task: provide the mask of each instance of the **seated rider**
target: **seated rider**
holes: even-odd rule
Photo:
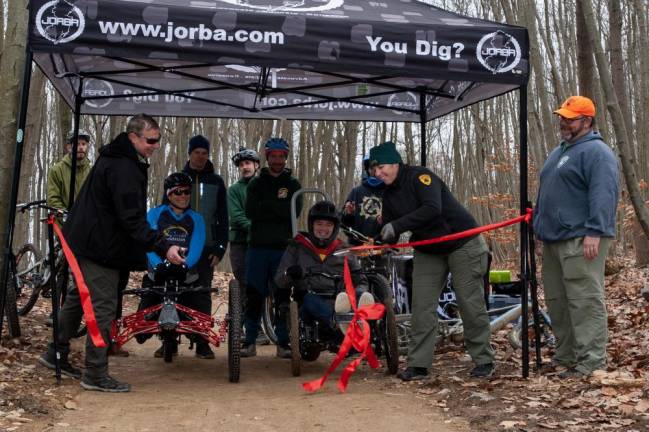
[[[147,253],[148,263],[148,274],[143,278],[142,286],[147,287],[162,283],[169,277],[180,277],[182,286],[194,286],[198,284],[199,276],[197,267],[205,242],[205,225],[202,216],[190,208],[192,179],[185,173],[178,172],[170,175],[164,180],[164,195],[162,204],[148,211],[147,219],[151,227],[161,232],[168,244],[177,245],[185,249],[185,262],[184,269],[174,268],[165,262],[163,258],[154,252]],[[198,292],[186,292],[179,296],[177,302],[189,308],[209,315],[210,311],[206,306]],[[205,359],[213,359],[214,355],[206,339],[200,338],[196,343],[196,356]],[[159,295],[151,294],[142,297],[138,310],[142,310],[161,303],[162,299]],[[161,347],[153,353],[157,357],[163,357],[163,348]],[[146,335],[138,335],[137,341],[142,343],[147,339]],[[176,346],[173,354],[177,353]]]
[[[319,201],[310,208],[308,216],[308,232],[300,232],[292,239],[283,256],[276,275],[275,282],[280,290],[288,290],[291,286],[295,286],[300,307],[300,318],[305,322],[318,321],[330,329],[335,330],[335,313],[340,314],[349,313],[352,309],[342,281],[338,284],[333,280],[317,274],[309,276],[312,272],[343,276],[344,256],[334,256],[335,251],[348,247],[337,237],[340,225],[340,218],[334,204],[328,201]],[[373,297],[368,291],[367,279],[360,271],[360,265],[355,256],[349,256],[349,264],[359,306],[375,303]]]

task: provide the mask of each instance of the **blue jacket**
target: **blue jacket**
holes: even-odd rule
[[[584,236],[601,237],[614,237],[616,212],[619,190],[619,174],[617,158],[609,147],[603,142],[599,133],[590,132],[571,145],[563,142],[549,154],[540,175],[540,183],[534,217],[534,228],[536,236],[544,242],[555,242]]]
[[[198,278],[196,266],[201,256],[205,243],[205,224],[202,216],[198,213],[190,209],[185,210],[182,215],[177,215],[168,204],[163,204],[148,211],[147,218],[149,224],[151,228],[160,232],[169,246],[174,245],[187,248],[186,260],[186,264],[189,270],[187,276],[186,283],[192,282]],[[162,262],[164,258],[154,252],[147,253],[149,271],[151,276],[156,266]]]

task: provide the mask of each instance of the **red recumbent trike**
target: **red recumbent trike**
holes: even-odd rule
[[[195,310],[178,303],[178,299],[181,294],[211,290],[203,287],[184,284],[179,280],[184,280],[184,272],[170,272],[163,282],[155,282],[150,286],[135,289],[125,290],[123,294],[134,294],[140,296],[155,295],[163,299],[160,303],[115,320],[111,330],[111,342],[119,348],[129,340],[139,335],[158,335],[163,344],[163,356],[165,363],[173,360],[174,348],[179,341],[181,335],[201,337],[217,348],[228,339],[228,369],[230,382],[238,382],[240,374],[241,314],[240,292],[238,284],[230,284],[228,302],[228,311],[224,318],[220,319]]]

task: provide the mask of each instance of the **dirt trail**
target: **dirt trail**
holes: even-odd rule
[[[75,400],[78,409],[65,411],[53,426],[33,425],[34,429],[61,432],[81,431],[85,432],[100,431],[250,431],[391,431],[461,432],[468,429],[455,420],[446,424],[438,409],[406,389],[396,388],[382,372],[375,372],[364,366],[353,376],[346,394],[340,394],[335,385],[336,375],[330,378],[325,389],[317,394],[307,395],[300,386],[303,381],[316,378],[322,374],[332,357],[328,355],[304,367],[302,377],[295,378],[290,375],[289,361],[274,358],[274,346],[258,347],[258,357],[242,360],[241,382],[237,384],[228,383],[226,364],[226,346],[216,350],[217,358],[211,361],[195,359],[185,344],[181,345],[180,355],[169,365],[151,355],[159,342],[152,340],[141,346],[131,341],[126,347],[131,353],[131,357],[111,359],[111,370],[114,375],[132,384],[133,392],[125,394],[106,394],[80,390]]]

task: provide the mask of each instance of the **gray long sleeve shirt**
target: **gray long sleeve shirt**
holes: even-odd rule
[[[617,159],[611,149],[603,142],[600,133],[590,132],[571,145],[563,142],[549,154],[540,175],[540,183],[534,217],[534,230],[537,237],[544,242],[555,242],[584,236],[601,237],[614,237],[616,212],[619,190],[619,173]]]

